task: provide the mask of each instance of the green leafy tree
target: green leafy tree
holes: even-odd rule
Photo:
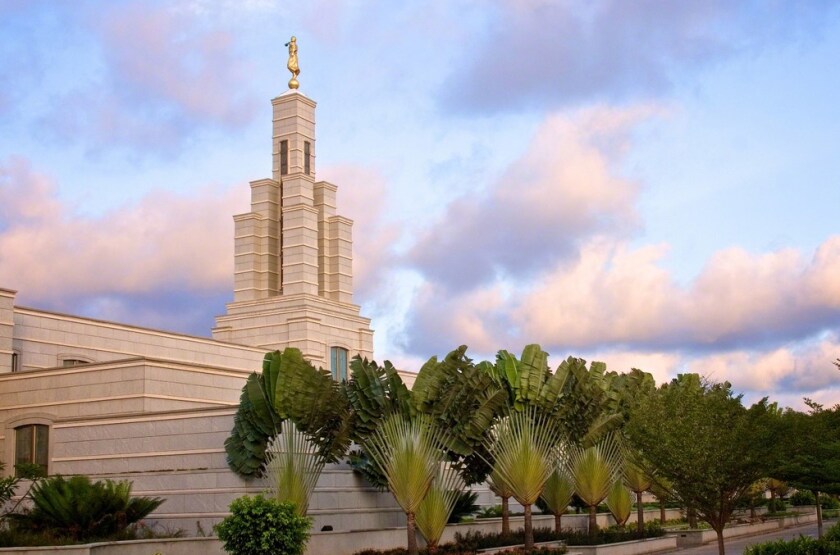
[[[814,494],[818,520],[818,536],[822,536],[823,526],[820,493],[840,494],[840,405],[830,409],[806,399],[809,409],[807,413],[789,411],[782,416],[781,435],[782,456],[773,472],[774,477],[782,479],[795,488],[810,491]]]
[[[693,508],[717,533],[719,554],[724,555],[723,530],[739,500],[756,480],[766,475],[774,446],[767,402],[758,403],[748,410],[741,404],[741,397],[733,394],[728,383],[715,384],[703,382],[697,374],[685,374],[660,387],[655,393],[643,399],[632,413],[624,431],[634,447],[657,473],[652,477],[655,481],[665,479],[670,483],[673,493],[685,506]]]
[[[291,555],[303,555],[308,538],[312,520],[300,515],[292,504],[258,496],[254,497],[245,496],[234,500],[230,506],[231,515],[227,516],[214,528],[226,552],[236,555],[261,555],[273,553]]]
[[[46,532],[59,537],[69,538],[79,541],[106,538],[145,517],[163,503],[163,498],[131,497],[131,481],[116,482],[109,480],[93,482],[86,476],[76,476],[66,479],[60,475],[41,480],[31,488],[32,507],[30,511],[10,514],[8,518],[20,528],[38,533]]]

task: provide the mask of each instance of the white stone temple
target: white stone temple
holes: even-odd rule
[[[216,320],[211,339],[17,306],[14,291],[0,288],[0,460],[6,463],[5,474],[13,473],[16,462],[41,464],[48,473],[133,480],[135,494],[162,497],[167,499],[152,516],[166,525],[183,528],[189,536],[221,519],[234,497],[263,490],[262,483],[246,482],[227,468],[223,443],[231,429],[242,386],[249,373],[259,370],[266,351],[297,346],[314,365],[330,369],[336,379],[346,379],[348,360],[357,354],[373,358],[373,334],[369,321],[352,302],[352,221],[336,213],[336,185],[316,180],[315,102],[294,89],[273,99],[273,169],[271,178],[251,182],[251,212],[235,216],[235,263],[233,300]],[[335,530],[367,529],[403,524],[404,516],[389,494],[374,491],[342,464],[326,468],[310,506],[315,531],[329,525]],[[410,387],[414,374],[403,375]]]

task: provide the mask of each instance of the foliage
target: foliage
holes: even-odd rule
[[[493,459],[493,470],[498,479],[512,492],[513,496],[524,508],[525,542],[526,549],[533,548],[534,539],[531,533],[531,506],[540,496],[546,482],[554,470],[557,453],[557,446],[560,441],[560,431],[543,412],[533,405],[519,412],[514,411],[494,426],[487,448]]]
[[[733,395],[730,384],[704,383],[697,374],[681,375],[642,400],[632,413],[625,432],[631,443],[657,473],[653,480],[667,479],[675,496],[686,506],[692,507],[717,531],[719,552],[723,555],[722,531],[738,501],[755,481],[769,473],[768,464],[774,449],[774,429],[770,416],[772,409],[764,400],[749,409],[743,407],[740,396]]]
[[[299,515],[291,504],[270,499],[258,495],[254,497],[245,496],[234,500],[230,506],[231,513],[213,528],[222,542],[226,552],[236,555],[262,555],[266,553],[282,553],[290,555],[302,555],[309,537],[310,519]]]
[[[408,551],[413,554],[417,552],[414,524],[418,508],[427,494],[441,465],[443,452],[441,446],[446,444],[446,434],[439,428],[433,427],[430,418],[421,414],[408,419],[400,413],[393,413],[384,420],[374,432],[364,440],[363,446],[376,464],[380,473],[386,477],[389,489],[407,516]]]
[[[789,501],[792,506],[812,506],[816,503],[814,494],[808,490],[798,490],[789,496]]]
[[[665,532],[657,523],[649,523],[642,532],[615,527],[604,528],[599,530],[595,536],[575,531],[566,530],[559,533],[553,529],[541,527],[534,529],[534,537],[536,542],[556,541],[565,541],[567,545],[598,545],[664,536]],[[455,534],[455,544],[464,551],[487,549],[509,545],[522,544],[524,539],[524,530],[520,529],[507,534],[495,533],[485,533],[478,531],[473,531]]]
[[[558,517],[565,513],[574,493],[574,484],[564,464],[558,464],[555,468],[546,483],[541,496],[542,501],[545,503],[545,508],[552,514]],[[559,519],[556,519],[556,528],[559,532]]]
[[[388,488],[387,479],[381,474],[373,461],[363,449],[356,449],[348,452],[348,463],[352,470],[362,475],[369,485],[380,491],[387,491]]]
[[[826,531],[823,538],[828,541],[840,542],[840,522],[836,523]]]
[[[298,430],[295,424],[287,420],[280,424],[280,433],[269,444],[266,450],[267,457],[265,475],[271,495],[275,500],[292,504],[300,516],[306,516],[311,495],[321,474],[325,461],[319,454],[317,445],[308,435]]]
[[[20,481],[20,479],[14,476],[9,476],[0,479],[0,510],[2,510],[5,504],[11,500],[15,492]],[[0,460],[0,472],[2,472],[5,467],[4,463]]]
[[[767,504],[767,513],[778,513],[787,511],[787,506],[784,500],[780,499],[773,500],[769,500]]]
[[[455,523],[460,522],[462,517],[478,513],[480,509],[476,502],[478,497],[478,493],[469,490],[459,492],[450,516],[448,522],[451,523]]]
[[[567,548],[563,547],[547,547],[543,546],[530,551],[526,551],[520,547],[515,547],[495,552],[500,555],[523,555],[527,553],[531,555],[561,555],[567,552]],[[448,543],[436,547],[433,551],[429,549],[422,549],[418,551],[422,555],[430,555],[433,553],[436,555],[475,555],[477,550],[469,549],[462,549],[453,543]],[[372,549],[365,549],[357,552],[353,555],[404,555],[408,552],[402,548],[384,550]]]
[[[808,414],[789,410],[781,418],[782,445],[784,446],[782,460],[775,470],[774,475],[800,490],[818,491],[822,493],[840,493],[840,405],[830,409],[806,399],[806,403],[809,407]]]
[[[18,529],[37,533],[48,532],[58,537],[66,537],[75,540],[83,540],[107,537],[142,519],[163,503],[161,498],[131,497],[131,483],[127,481],[117,482],[109,480],[94,482],[82,475],[66,479],[60,475],[39,482],[32,487],[31,494],[33,506],[29,512],[8,515]]]
[[[629,518],[632,510],[632,500],[630,492],[624,484],[620,481],[615,481],[607,496],[607,504],[610,511],[619,526],[623,526]]]
[[[789,540],[779,540],[755,544],[746,547],[744,551],[744,555],[840,555],[840,542],[834,542],[823,539],[816,539],[811,537],[802,536]]]
[[[586,448],[577,446],[571,448],[568,463],[569,472],[573,479],[576,494],[589,508],[589,530],[590,534],[594,533],[597,527],[596,522],[596,506],[607,497],[613,484],[620,479],[623,465],[621,448],[614,436],[604,436],[598,443]]]
[[[243,389],[231,434],[225,442],[228,463],[231,469],[249,479],[261,474],[265,461],[265,450],[270,439],[278,435],[281,421],[289,419],[303,432],[309,434],[318,444],[319,454],[329,462],[336,462],[349,448],[351,427],[350,413],[344,387],[333,380],[329,371],[317,368],[304,359],[299,349],[289,347],[282,352],[276,351],[264,355],[262,374],[251,373]]]
[[[430,488],[417,509],[416,516],[416,523],[418,528],[429,546],[437,545],[446,526],[449,521],[456,503],[461,497],[462,493],[467,494],[471,492],[461,492],[464,483],[456,470],[439,465],[435,476]]]

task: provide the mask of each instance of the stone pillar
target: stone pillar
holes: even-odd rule
[[[315,184],[314,192],[315,200],[315,206],[318,211],[318,237],[319,259],[319,295],[323,297],[332,298],[328,293],[330,286],[329,280],[331,259],[328,252],[330,245],[328,239],[330,235],[329,224],[329,219],[336,214],[336,196],[337,186],[323,181]]]
[[[235,274],[234,301],[240,301],[261,299],[280,294],[280,233],[279,224],[280,183],[270,179],[263,179],[251,182],[251,213],[234,216],[235,228]]]
[[[291,90],[272,100],[273,110],[273,178],[281,183],[281,291],[283,295],[308,294],[317,296],[319,291],[318,210],[315,206],[314,180],[315,172],[315,103],[296,90]]]
[[[0,374],[4,373],[8,373],[12,371],[14,323],[14,304],[16,291],[4,289],[0,289]]]

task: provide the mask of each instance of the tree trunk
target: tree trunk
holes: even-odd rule
[[[666,512],[665,501],[661,499],[660,499],[659,503],[660,507],[660,523],[664,525],[666,521]]]
[[[561,525],[561,523],[562,513],[557,513],[554,515],[555,519],[555,530],[557,534],[560,534],[562,530]]]
[[[429,555],[433,555],[437,553],[437,542],[428,542],[426,548],[427,552]]]
[[[524,549],[527,553],[533,551],[534,545],[534,539],[532,523],[532,506],[529,504],[524,506]]]
[[[755,503],[751,501],[750,508],[750,518],[753,522],[756,518],[756,510]]]
[[[597,532],[598,527],[597,526],[597,518],[596,514],[597,506],[592,504],[589,508],[589,518],[588,531],[590,536],[594,536]]]
[[[418,548],[416,535],[415,514],[411,512],[407,514],[407,539],[408,545],[407,547],[409,555],[418,555]]]
[[[502,497],[502,534],[506,535],[510,535],[509,506],[509,497]]]
[[[820,491],[813,490],[814,495],[815,499],[817,518],[817,522],[818,538],[822,538],[823,534],[823,526],[822,513],[820,501]]]
[[[696,511],[692,506],[687,509],[687,518],[690,529],[696,529],[698,526]]]
[[[644,510],[642,502],[642,492],[636,492],[637,496],[637,531],[641,534],[644,530]]]
[[[719,555],[725,555],[725,550],[723,532],[723,527],[719,527],[721,528],[716,530],[717,538],[718,551]]]

